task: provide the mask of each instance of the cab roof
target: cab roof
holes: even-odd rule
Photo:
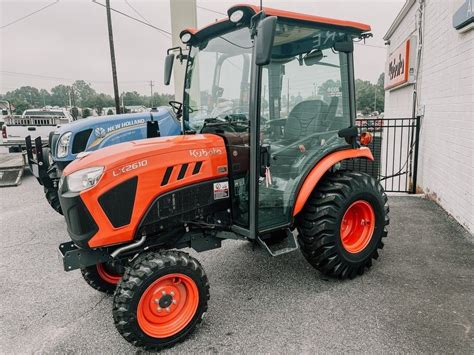
[[[268,16],[276,16],[283,19],[305,22],[307,23],[320,24],[361,33],[370,31],[371,29],[370,25],[357,22],[343,20],[317,16],[289,11],[276,9],[267,7],[263,7],[262,10]],[[186,32],[190,33],[198,37],[207,37],[211,32],[223,30],[235,25],[228,18],[224,18],[200,29],[188,28],[181,32],[181,35]],[[261,11],[258,5],[244,4],[238,4],[231,7],[227,12],[229,15],[238,10],[243,10],[246,15],[252,16]]]

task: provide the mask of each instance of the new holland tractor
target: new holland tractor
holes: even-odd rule
[[[207,309],[210,295],[208,279],[199,261],[180,249],[189,247],[199,252],[220,247],[224,239],[235,239],[260,244],[272,257],[300,249],[307,261],[323,274],[343,279],[362,275],[378,257],[389,221],[387,197],[379,183],[367,174],[343,169],[343,161],[358,158],[373,159],[370,149],[361,145],[370,141],[370,134],[360,135],[355,125],[356,116],[353,65],[353,41],[365,37],[370,29],[369,25],[247,5],[237,5],[229,9],[227,18],[199,30],[187,29],[181,32],[181,40],[189,49],[178,54],[176,58],[187,62],[183,101],[179,108],[184,135],[123,143],[96,151],[74,161],[66,167],[59,183],[59,196],[71,240],[60,245],[65,271],[80,269],[90,285],[101,291],[113,293],[113,317],[117,329],[126,340],[138,346],[154,349],[170,346],[185,339],[201,321]],[[175,56],[170,49],[165,66],[165,81],[169,81]]]
[[[60,126],[50,133],[47,145],[43,144],[41,137],[36,137],[33,142],[31,136],[25,138],[26,154],[31,172],[43,187],[46,199],[52,208],[57,212],[62,214],[61,208],[58,196],[58,184],[64,168],[77,157],[107,146],[129,141],[159,136],[177,135],[181,133],[181,125],[171,107],[158,107],[151,112],[133,113],[93,117],[79,120]]]

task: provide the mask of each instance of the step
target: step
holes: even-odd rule
[[[286,238],[278,242],[274,242],[270,239],[263,239],[259,236],[257,239],[258,243],[264,247],[272,256],[279,256],[296,250],[300,248],[299,247],[295,236],[287,227],[285,230]]]

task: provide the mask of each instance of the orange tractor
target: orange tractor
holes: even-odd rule
[[[182,124],[182,135],[122,143],[87,154],[68,165],[60,182],[60,200],[72,242],[60,244],[65,270],[81,269],[85,279],[93,288],[114,294],[113,317],[118,330],[126,340],[138,346],[159,349],[183,340],[193,331],[207,309],[209,296],[209,282],[198,260],[178,249],[189,247],[199,252],[220,247],[223,240],[230,238],[259,244],[273,256],[300,249],[309,263],[324,274],[343,279],[363,274],[377,257],[389,221],[387,198],[380,184],[370,175],[344,169],[344,161],[351,159],[373,159],[370,149],[361,145],[369,142],[371,133],[365,133],[362,140],[355,124],[356,115],[353,64],[353,41],[368,36],[369,25],[246,5],[238,5],[228,9],[228,18],[201,29],[187,29],[181,32],[181,39],[188,49],[187,53],[170,48],[165,64],[165,82],[169,82],[174,60],[187,61],[183,103],[170,102]]]

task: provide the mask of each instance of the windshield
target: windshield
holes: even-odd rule
[[[199,132],[203,125],[205,119],[214,119],[224,121],[248,121],[251,59],[252,44],[248,27],[237,30],[211,39],[191,48],[187,71],[184,95],[184,118],[189,124],[189,128]]]

